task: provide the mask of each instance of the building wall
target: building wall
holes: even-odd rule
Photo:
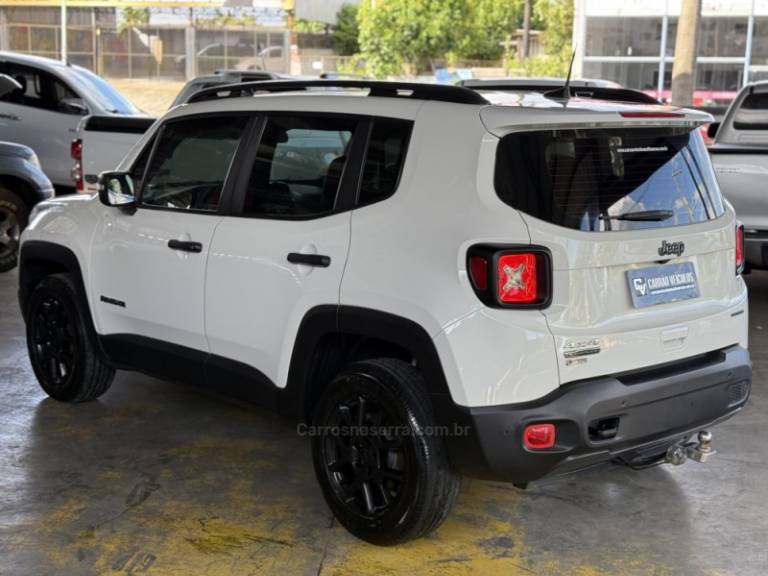
[[[678,18],[681,4],[679,0],[628,0],[620,3],[608,0],[577,0],[573,41],[578,45],[575,71],[579,76],[611,79],[629,87],[643,90],[662,98],[669,98]],[[716,104],[729,101],[742,86],[750,81],[768,79],[768,0],[742,0],[724,1],[704,0],[700,25],[695,100],[698,105]]]

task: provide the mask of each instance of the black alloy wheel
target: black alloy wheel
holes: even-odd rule
[[[434,433],[435,423],[431,404],[421,372],[411,364],[391,357],[358,361],[338,375],[325,389],[315,407],[311,430],[314,468],[327,504],[341,524],[357,537],[378,545],[393,545],[424,536],[438,527],[448,515],[459,491],[460,479],[450,464],[444,437]]]
[[[86,303],[72,276],[68,274],[55,274],[42,279],[29,296],[25,312],[27,327],[27,344],[30,360],[39,384],[48,395],[55,399],[66,402],[81,402],[96,399],[110,387],[116,371],[106,360],[99,346]]]
[[[76,330],[74,326],[75,319],[59,298],[51,295],[46,298],[40,303],[31,319],[33,360],[36,364],[45,374],[48,385],[57,390],[65,390],[70,383],[77,369],[78,345]]]
[[[377,398],[365,393],[353,393],[337,401],[336,410],[327,423],[330,433],[324,437],[322,444],[322,456],[330,483],[336,496],[360,517],[374,519],[385,515],[397,505],[409,479],[408,472],[411,456],[398,429],[402,427],[391,410],[387,410]]]

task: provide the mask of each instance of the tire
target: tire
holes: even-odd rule
[[[21,197],[0,185],[0,272],[6,272],[16,267],[18,262],[19,237],[28,223],[29,209]]]
[[[444,440],[440,435],[424,433],[435,423],[423,376],[416,368],[400,360],[376,359],[356,363],[334,379],[322,395],[315,409],[311,431],[314,468],[326,501],[339,522],[358,538],[377,545],[393,545],[424,536],[438,527],[450,512],[460,489],[460,477],[450,466]],[[348,431],[371,430],[369,435],[344,432],[344,425]],[[364,428],[355,428],[362,421]]]
[[[38,284],[30,295],[27,311],[27,341],[29,356],[34,372],[42,389],[51,397],[60,401],[75,403],[93,400],[107,391],[113,380],[116,371],[105,363],[96,342],[88,313],[81,305],[75,283],[70,274],[56,274],[45,278]]]

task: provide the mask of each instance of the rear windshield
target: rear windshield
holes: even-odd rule
[[[724,213],[723,201],[698,129],[664,128],[556,130],[515,133],[502,137],[497,150],[495,181],[496,192],[503,201],[529,215],[565,227],[585,231],[608,231],[656,228],[698,223],[719,217]]]
[[[734,127],[738,130],[768,130],[768,93],[752,93],[747,96],[736,113],[734,120]]]

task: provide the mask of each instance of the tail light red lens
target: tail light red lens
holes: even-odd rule
[[[470,275],[473,285],[476,290],[484,291],[487,290],[488,284],[488,261],[483,256],[470,256]]]
[[[523,444],[527,449],[536,450],[548,449],[554,447],[556,442],[556,429],[554,424],[550,423],[538,423],[526,426],[523,433]]]
[[[71,158],[75,160],[82,160],[82,141],[83,140],[79,139],[72,140],[70,150],[71,154]]]
[[[497,264],[498,299],[504,303],[531,303],[536,301],[538,295],[537,276],[537,258],[535,254],[529,253],[514,253],[498,256]]]
[[[681,118],[685,116],[685,114],[681,112],[657,111],[625,111],[620,113],[620,115],[625,118],[647,118],[651,119],[658,118]]]
[[[81,139],[74,139],[71,143],[70,151],[71,157],[75,162],[71,170],[71,177],[75,182],[77,191],[83,191],[84,187],[82,163],[82,150],[83,148]]]
[[[745,261],[744,238],[744,226],[739,223],[736,227],[735,253],[736,267],[736,273],[741,274],[744,270],[746,261]]]
[[[551,300],[551,266],[549,253],[545,248],[529,246],[476,245],[469,249],[467,266],[472,287],[479,298],[487,305],[492,307],[525,308],[545,308]]]

